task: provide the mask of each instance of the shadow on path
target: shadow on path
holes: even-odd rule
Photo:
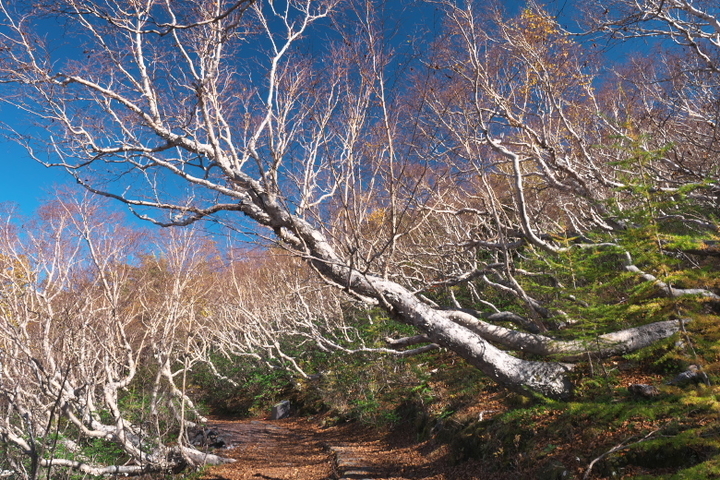
[[[354,479],[395,480],[448,480],[459,478],[471,480],[490,477],[464,472],[461,477],[453,474],[447,463],[447,452],[444,447],[410,442],[405,439],[392,438],[376,431],[353,424],[324,428],[309,420],[292,418],[277,421],[261,420],[217,420],[208,425],[223,437],[229,447],[214,453],[235,459],[235,463],[209,468],[203,480],[323,480]]]

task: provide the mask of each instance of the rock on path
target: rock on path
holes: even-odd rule
[[[335,471],[340,480],[365,480],[378,479],[384,476],[383,469],[375,466],[369,466],[373,462],[361,453],[357,447],[339,446],[330,446],[329,449],[332,453],[332,457]]]

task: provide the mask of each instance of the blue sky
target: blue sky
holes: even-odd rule
[[[61,169],[53,169],[47,168],[31,159],[24,148],[11,141],[3,140],[0,144],[0,202],[16,204],[19,209],[18,213],[29,215],[38,207],[44,197],[48,197],[58,185],[75,185],[74,180]],[[0,121],[9,123],[12,119],[6,118],[8,108],[1,108],[0,113]]]

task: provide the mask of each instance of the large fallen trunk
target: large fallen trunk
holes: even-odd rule
[[[573,387],[567,375],[573,366],[557,362],[531,361],[518,358],[496,347],[474,332],[452,321],[440,312],[430,312],[422,318],[427,336],[434,342],[455,352],[497,382],[513,390],[526,394],[539,393],[550,398],[559,399],[566,399],[571,396]]]
[[[557,356],[564,361],[577,361],[590,353],[598,358],[627,353],[650,345],[677,332],[683,321],[670,320],[602,335],[590,341],[578,340],[564,341],[538,334],[521,332],[488,323],[465,311],[439,309],[429,305],[398,283],[376,276],[355,271],[339,257],[321,232],[302,220],[291,216],[279,208],[273,211],[283,217],[281,222],[293,235],[284,237],[310,251],[310,261],[319,272],[332,282],[359,296],[372,298],[402,321],[418,328],[430,341],[455,352],[499,383],[509,388],[527,394],[533,392],[557,399],[568,398],[572,392],[572,385],[567,375],[573,366],[561,362],[545,361],[532,361],[518,358],[494,346],[491,342],[517,351],[543,356]]]

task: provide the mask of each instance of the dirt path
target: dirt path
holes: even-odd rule
[[[323,480],[332,478],[332,465],[329,452],[312,424],[299,420],[264,421],[258,420],[244,420],[240,421],[220,421],[211,423],[211,427],[216,430],[228,444],[228,448],[215,453],[238,460],[234,463],[212,468],[204,478],[210,480],[266,479],[270,480],[289,479]]]
[[[460,469],[448,466],[446,447],[424,443],[414,443],[397,436],[389,437],[357,425],[347,425],[325,428],[305,419],[287,419],[278,421],[255,420],[219,421],[212,423],[212,428],[218,431],[230,447],[214,453],[236,459],[236,463],[210,468],[203,480],[244,480],[248,479],[285,480],[295,479],[306,480],[362,479],[387,480],[442,480],[491,478],[482,474],[478,465],[466,464]]]

